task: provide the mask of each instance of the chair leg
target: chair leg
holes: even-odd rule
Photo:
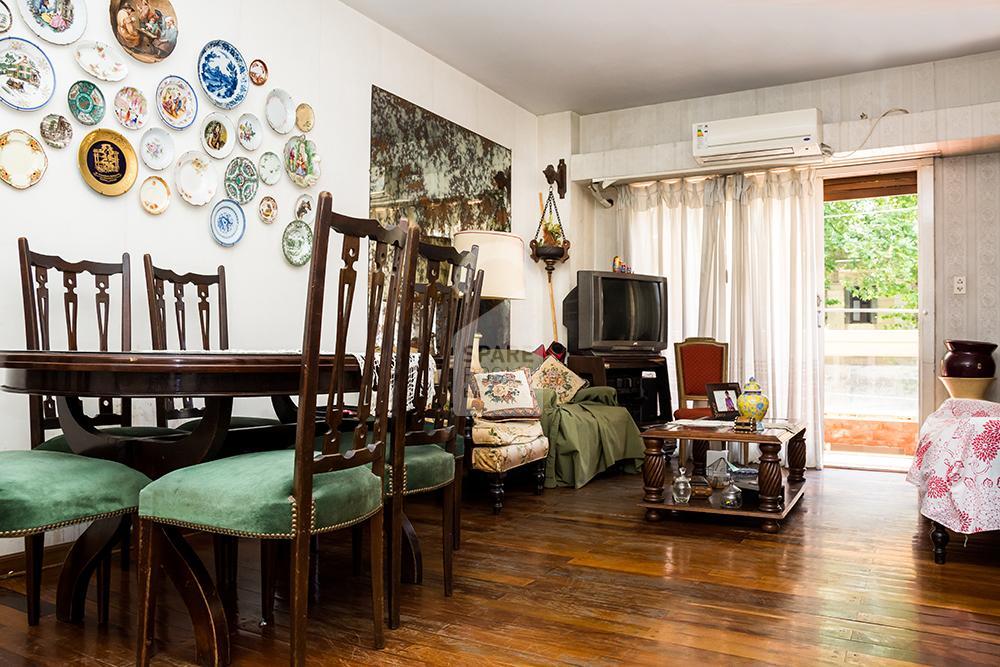
[[[361,562],[363,554],[364,524],[357,524],[351,528],[352,548],[352,569],[354,577],[362,575],[362,566]]]
[[[386,533],[389,545],[389,566],[388,589],[389,629],[397,629],[400,625],[400,597],[402,562],[402,495],[385,499],[389,509],[389,521]]]
[[[229,627],[234,631],[238,625],[237,594],[238,538],[229,535],[213,534],[213,540],[216,586],[226,614]]]
[[[306,635],[308,616],[310,569],[310,535],[306,532],[298,532],[292,540],[292,558],[290,578],[290,641],[291,649],[290,664],[294,667],[301,667],[305,664],[306,648]]]
[[[542,458],[536,463],[535,478],[536,483],[535,488],[535,495],[543,495],[545,484],[546,458]]]
[[[44,544],[44,532],[24,537],[26,600],[27,619],[29,627],[39,625],[40,615],[40,590],[43,566]]]
[[[282,541],[275,539],[261,539],[260,544],[261,582],[261,619],[258,625],[262,628],[272,627],[274,622],[275,587],[276,589],[278,562],[279,558],[278,553]]]
[[[504,494],[504,473],[496,473],[491,476],[490,483],[490,491],[493,498],[493,512],[496,516],[500,514],[503,506]]]
[[[151,520],[140,518],[138,523],[139,541],[138,567],[139,589],[137,629],[136,663],[141,667],[149,664],[153,649],[156,603],[156,597],[160,573],[160,559],[162,551],[162,529]]]
[[[385,610],[384,587],[384,574],[383,517],[384,510],[379,512],[369,520],[367,529],[369,536],[372,603],[374,647],[378,649],[384,648],[384,624]]]
[[[464,468],[464,459],[460,456],[455,459],[455,492],[453,534],[453,550],[459,550],[461,545],[461,517],[462,495]]]
[[[110,553],[100,561],[97,567],[96,574],[97,593],[98,623],[99,626],[107,626],[109,621],[110,601],[110,586],[112,562],[112,555]]]
[[[132,515],[127,515],[124,519],[124,524],[123,531],[124,535],[120,547],[120,569],[123,571],[129,571],[130,567],[132,539],[133,539],[132,520]]]
[[[453,590],[453,542],[455,490],[454,482],[443,488],[442,517],[443,564],[444,596],[451,597]]]
[[[947,545],[950,540],[950,536],[945,528],[937,522],[933,522],[933,528],[930,535],[934,549],[934,559],[936,564],[944,564],[946,561],[946,549]]]

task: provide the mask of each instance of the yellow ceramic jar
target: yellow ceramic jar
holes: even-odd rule
[[[741,417],[754,420],[758,424],[764,419],[769,407],[769,399],[763,394],[760,385],[752,376],[744,386],[741,394],[737,400],[737,408]]]

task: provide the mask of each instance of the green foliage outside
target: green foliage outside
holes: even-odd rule
[[[827,292],[834,283],[841,283],[852,296],[868,301],[881,300],[883,306],[890,305],[902,308],[917,308],[918,250],[917,224],[918,220],[917,194],[825,202],[825,274]],[[917,326],[915,314],[881,315],[877,316],[880,329],[908,329]],[[842,306],[838,299],[827,299],[827,306]]]

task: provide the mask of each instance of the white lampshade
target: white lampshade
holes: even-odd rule
[[[525,250],[523,240],[517,235],[503,232],[467,230],[454,233],[453,244],[458,251],[469,251],[474,245],[478,246],[478,269],[485,271],[481,297],[489,299],[525,299],[524,266]]]

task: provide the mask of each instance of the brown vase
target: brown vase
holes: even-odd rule
[[[977,341],[959,340],[946,340],[945,344],[948,350],[941,360],[940,374],[944,377],[973,378],[990,378],[995,376],[996,366],[992,354],[998,346],[993,343]]]

